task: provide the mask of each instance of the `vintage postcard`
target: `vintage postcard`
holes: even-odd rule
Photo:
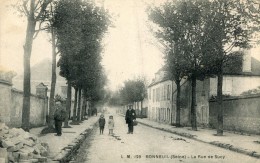
[[[106,163],[182,163],[255,163],[260,162],[260,48],[259,42],[260,16],[260,2],[256,0],[141,0],[0,0],[0,163],[33,162]]]

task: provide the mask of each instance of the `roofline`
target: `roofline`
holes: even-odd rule
[[[165,79],[154,83],[151,83],[148,87],[148,88],[154,86],[158,84],[169,80],[170,81],[174,81],[170,79]]]
[[[236,73],[238,74],[234,73],[224,73],[223,75],[237,76],[255,76],[260,77],[260,74],[253,74],[247,73],[249,74],[245,73],[241,74]]]

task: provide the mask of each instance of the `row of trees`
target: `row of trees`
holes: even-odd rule
[[[60,67],[60,75],[64,77],[67,81],[68,86],[66,108],[69,114],[71,105],[71,88],[75,88],[75,103],[73,113],[73,121],[75,122],[83,119],[84,111],[81,106],[81,99],[84,98],[83,105],[85,106],[86,100],[91,101],[92,106],[97,101],[103,98],[104,94],[104,88],[106,81],[106,77],[100,63],[102,58],[101,56],[102,48],[102,38],[110,24],[108,13],[103,8],[97,7],[92,3],[87,1],[81,0],[69,1],[71,0],[20,0],[16,7],[27,17],[27,25],[26,38],[24,48],[24,95],[23,104],[22,127],[25,131],[29,131],[30,123],[30,75],[30,60],[33,42],[39,32],[44,30],[51,34],[52,52],[52,77],[50,98],[49,105],[49,128],[53,128],[54,100],[56,80],[56,59],[58,54],[61,55],[57,65]],[[68,128],[68,116],[65,125]]]
[[[180,82],[185,75],[191,82],[192,91],[191,114],[191,124],[193,130],[197,130],[196,119],[196,80],[202,80],[207,77],[215,75],[218,79],[217,90],[217,100],[219,105],[217,135],[223,135],[223,118],[222,95],[223,71],[226,64],[235,64],[241,61],[241,57],[237,57],[238,53],[234,53],[234,48],[250,48],[249,42],[252,35],[252,27],[256,27],[255,20],[251,19],[245,13],[250,15],[247,9],[260,7],[255,5],[252,0],[246,3],[238,0],[184,0],[186,1],[178,0],[176,1],[169,1],[158,7],[150,7],[148,10],[150,20],[154,23],[154,27],[158,30],[155,32],[157,38],[165,46],[165,58],[167,67],[171,75],[177,86],[176,108],[177,112],[176,125],[180,127],[180,95],[181,91]],[[259,12],[253,12],[259,16]]]
[[[56,5],[53,26],[56,32],[57,38],[59,41],[57,46],[60,51],[61,55],[58,65],[61,68],[60,75],[66,78],[68,82],[68,89],[75,88],[75,103],[73,113],[73,122],[82,120],[84,112],[81,106],[80,107],[82,94],[85,100],[82,102],[91,101],[92,105],[97,101],[101,99],[104,94],[104,89],[106,78],[103,69],[101,65],[102,39],[110,23],[108,13],[102,8],[97,7],[92,3],[86,1],[76,0],[77,1],[62,0]],[[69,104],[71,100],[71,96],[70,91],[68,91],[67,100],[67,111],[71,110]]]
[[[110,104],[113,105],[126,105],[132,103],[141,101],[141,106],[143,100],[147,95],[147,91],[145,83],[145,80],[140,78],[135,79],[126,81],[125,80],[124,85],[118,92],[114,93],[110,99]]]

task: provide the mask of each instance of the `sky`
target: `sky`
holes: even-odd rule
[[[160,50],[154,43],[156,40],[151,32],[149,31],[147,26],[148,22],[147,16],[145,12],[146,7],[146,3],[159,3],[163,1],[147,0],[105,0],[104,7],[108,9],[113,17],[114,28],[109,28],[108,32],[105,37],[104,40],[105,47],[104,47],[102,64],[104,67],[109,80],[108,85],[113,91],[122,86],[124,80],[136,78],[139,76],[144,76],[148,82],[154,77],[154,73],[163,66],[163,54]],[[0,0],[0,64],[7,68],[15,71],[19,74],[22,74],[23,70],[23,48],[26,30],[26,24],[27,22],[25,17],[20,17],[16,11],[8,5],[18,0],[12,0],[8,1],[4,0]],[[41,32],[34,41],[31,59],[31,66],[47,58],[51,58],[51,45],[49,41],[50,37],[46,32]],[[260,48],[256,48],[251,51],[251,53],[254,57],[260,60]],[[96,0],[98,4],[102,0]]]
[[[105,8],[107,8],[113,17],[114,28],[110,28],[104,39],[105,47],[102,55],[103,57],[102,64],[106,71],[109,81],[108,85],[113,90],[121,87],[123,82],[128,79],[132,79],[141,76],[145,76],[149,81],[154,77],[154,73],[163,66],[163,54],[153,45],[150,42],[154,36],[146,30],[146,17],[144,4],[131,0],[105,0]],[[22,74],[23,70],[23,46],[25,41],[26,25],[26,17],[19,17],[13,8],[8,5],[17,1],[15,0],[8,1],[0,0],[0,45],[0,62],[2,66],[15,71],[19,74]],[[46,58],[51,58],[51,45],[49,42],[50,36],[42,31],[34,41],[31,58],[31,66]]]

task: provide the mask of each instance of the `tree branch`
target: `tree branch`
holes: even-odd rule
[[[26,15],[26,16],[30,14],[28,9],[27,6],[29,0],[24,0],[23,3],[23,8]]]
[[[56,57],[59,53],[60,55],[60,51],[59,49],[56,53]]]
[[[42,6],[42,3],[41,2],[42,2],[42,0],[38,0],[38,3],[35,5],[35,10],[34,11],[37,11]],[[40,5],[39,4],[40,4]],[[39,5],[39,6],[38,5]]]
[[[33,38],[34,40],[36,38],[41,30],[41,26],[43,22],[44,21],[40,21],[38,29],[39,30],[35,30],[35,34]]]
[[[235,44],[234,41],[228,48],[224,50],[227,55],[230,51],[232,51],[233,48]]]
[[[38,15],[35,19],[36,19],[36,21],[40,19],[48,5],[48,4],[52,2],[52,0],[44,0],[43,4],[41,5],[41,9]]]

